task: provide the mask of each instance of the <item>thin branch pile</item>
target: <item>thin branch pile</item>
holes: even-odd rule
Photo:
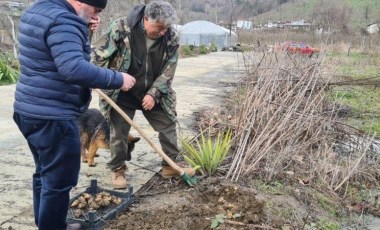
[[[248,176],[253,175],[268,181],[277,178],[289,177],[294,174],[301,183],[312,183],[316,181],[321,181],[331,189],[337,191],[357,178],[372,180],[380,175],[379,170],[374,167],[369,167],[369,161],[372,166],[378,166],[379,162],[370,151],[374,145],[373,138],[367,137],[357,130],[345,125],[340,121],[338,114],[340,107],[327,100],[330,78],[323,75],[323,59],[312,59],[291,56],[287,54],[273,54],[260,57],[250,56],[249,60],[247,74],[242,80],[238,89],[231,99],[231,104],[235,106],[235,114],[230,125],[235,131],[235,150],[233,154],[227,177],[236,181],[242,176]]]

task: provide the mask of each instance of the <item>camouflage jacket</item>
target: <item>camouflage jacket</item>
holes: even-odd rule
[[[130,44],[131,28],[137,24],[131,24],[130,20],[130,16],[128,16],[128,20],[125,18],[119,19],[113,22],[108,29],[109,30],[93,44],[91,57],[91,61],[97,65],[123,72],[128,72],[131,62],[131,49]],[[171,86],[177,64],[178,58],[179,34],[172,26],[167,31],[162,40],[166,43],[166,51],[163,55],[163,63],[161,66],[160,75],[155,78],[152,86],[148,89],[146,93],[154,97],[156,103],[159,103],[167,115],[173,122],[176,121],[176,95]],[[99,103],[100,108],[103,114],[108,120],[111,107],[105,100],[100,98]],[[102,90],[116,103],[120,90]],[[137,17],[136,21],[140,22],[142,20]]]

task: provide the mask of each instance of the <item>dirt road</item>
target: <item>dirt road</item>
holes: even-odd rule
[[[32,186],[31,181],[34,165],[28,146],[12,119],[13,107],[12,108],[15,85],[0,86],[0,156],[0,229],[18,229],[23,230],[36,229],[33,219],[32,198]],[[216,106],[220,101],[220,96],[224,91],[229,89],[227,82],[234,82],[243,68],[241,58],[241,53],[231,52],[217,52],[192,58],[180,59],[173,86],[177,93],[177,108],[179,124],[181,128],[180,133],[183,137],[192,135],[191,125],[193,120],[192,113],[205,107]],[[129,165],[128,179],[135,192],[152,177],[160,168],[160,158],[145,141],[141,140],[136,145],[132,160]],[[109,158],[109,152],[101,149],[100,155],[96,160],[98,166],[89,168],[86,164],[82,164],[78,186],[72,191],[72,195],[78,194],[88,187],[92,179],[98,179],[98,185],[103,188],[110,189],[110,173],[105,164]],[[157,143],[157,136],[139,112],[134,119],[149,136]],[[97,108],[98,97],[94,92],[91,107]],[[136,131],[132,130],[133,134],[139,136]]]

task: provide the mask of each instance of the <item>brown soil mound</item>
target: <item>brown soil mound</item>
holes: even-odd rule
[[[192,229],[210,229],[212,221],[215,221],[217,214],[220,221],[218,229],[254,229],[261,226],[265,221],[264,210],[264,202],[255,199],[255,189],[235,185],[219,178],[208,178],[198,182],[196,186],[192,188],[187,185],[181,179],[168,181],[163,180],[158,174],[145,185],[136,194],[137,201],[127,210],[120,215],[114,220],[108,223],[105,229]]]

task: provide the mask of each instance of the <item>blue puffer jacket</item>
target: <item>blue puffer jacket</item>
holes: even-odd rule
[[[21,69],[19,81],[16,86],[14,111],[25,116],[41,119],[64,120],[75,119],[88,108],[91,98],[90,88],[118,89],[123,85],[123,79],[120,73],[105,68],[101,68],[89,63],[91,51],[88,36],[87,24],[75,12],[74,8],[65,0],[39,0],[35,4],[25,11],[21,18],[19,25],[19,58]]]

